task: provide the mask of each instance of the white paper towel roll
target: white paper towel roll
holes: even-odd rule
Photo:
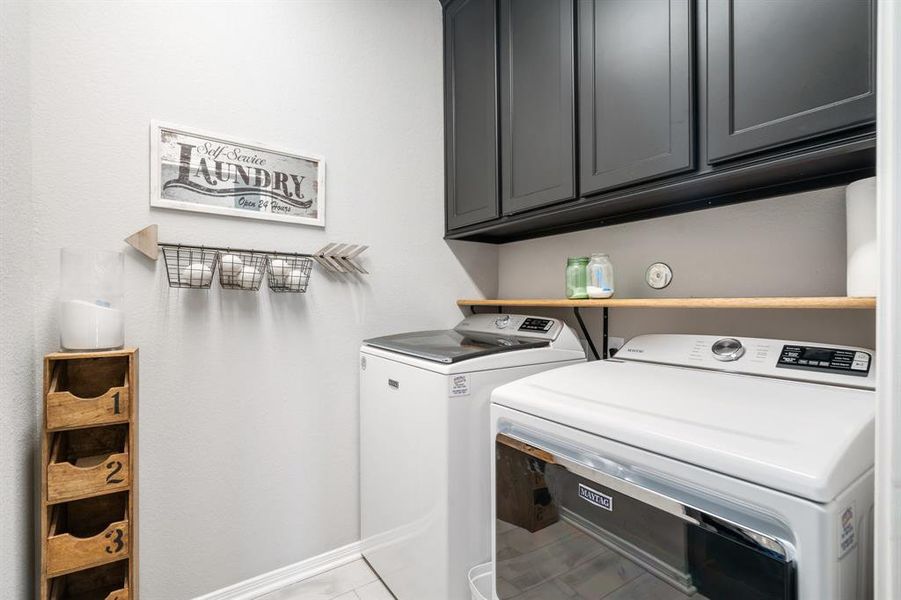
[[[876,233],[876,178],[872,177],[851,183],[846,189],[847,255],[847,296],[876,296],[879,266]]]

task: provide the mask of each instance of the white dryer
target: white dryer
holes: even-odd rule
[[[490,557],[490,468],[492,448],[489,439],[489,394],[496,386],[539,372],[585,360],[584,352],[574,332],[560,320],[518,315],[479,314],[466,318],[452,330],[413,332],[366,340],[361,348],[360,371],[361,440],[361,523],[363,554],[398,600],[462,600],[468,597],[467,570]]]
[[[862,600],[872,597],[872,558],[874,431],[874,358],[871,350],[774,340],[683,335],[655,335],[635,337],[610,360],[583,364],[533,376],[497,388],[491,396],[492,437],[497,457],[492,469],[494,531],[492,549],[497,597],[531,599],[745,599]]]

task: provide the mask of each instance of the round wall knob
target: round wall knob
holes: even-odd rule
[[[743,355],[745,350],[742,344],[738,339],[732,338],[723,338],[715,342],[711,348],[713,354],[715,359],[726,362],[738,360]]]
[[[659,262],[650,265],[646,271],[646,282],[652,289],[662,289],[667,287],[671,282],[673,278],[673,273],[670,267],[666,263]]]
[[[497,328],[502,329],[506,328],[510,322],[510,315],[504,315],[499,317],[495,320],[495,324]]]

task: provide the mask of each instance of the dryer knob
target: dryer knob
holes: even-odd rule
[[[504,315],[499,317],[495,320],[495,324],[497,328],[502,329],[506,328],[510,322],[510,315]]]
[[[740,341],[734,338],[723,338],[715,342],[711,348],[714,358],[721,361],[728,362],[738,360],[744,353],[745,349]]]

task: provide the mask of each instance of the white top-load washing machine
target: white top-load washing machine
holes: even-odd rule
[[[872,597],[872,551],[874,435],[874,358],[871,350],[790,341],[686,335],[651,335],[634,338],[610,360],[583,364],[532,376],[495,389],[491,397],[492,438],[498,459],[493,467],[495,527],[493,549],[496,593],[502,598],[675,599],[679,598],[746,599],[862,600]]]
[[[467,317],[452,330],[407,333],[367,340],[361,348],[360,377],[361,433],[361,520],[363,555],[399,600],[461,600],[468,597],[467,569],[490,558],[490,489],[489,394],[496,386],[542,371],[586,360],[583,350],[573,331],[560,320],[516,315],[477,314]]]

